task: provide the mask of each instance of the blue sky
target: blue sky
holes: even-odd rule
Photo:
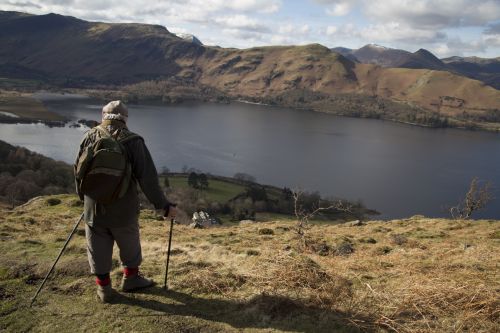
[[[415,51],[421,48],[426,48],[440,57],[455,55],[463,56],[500,57],[500,0],[323,0],[241,0],[237,1],[219,0],[188,0],[182,1],[160,0],[156,1],[138,0],[0,0],[0,9],[22,11],[37,14],[56,13],[74,16],[93,21],[118,22],[135,22],[161,24],[173,32],[195,34],[204,44],[244,48],[253,46],[320,43],[329,47],[342,46],[352,48],[358,48],[369,43]]]

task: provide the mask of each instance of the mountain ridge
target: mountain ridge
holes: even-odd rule
[[[271,46],[236,49],[202,46],[182,39],[169,32],[165,27],[144,24],[91,22],[55,14],[40,15],[2,14],[0,21],[0,76],[17,75],[25,79],[39,78],[44,73],[55,85],[89,87],[105,84],[127,92],[126,86],[148,81],[165,81],[171,91],[191,91],[191,96],[219,94],[231,99],[250,99],[340,114],[353,114],[339,108],[367,110],[365,115],[393,119],[398,104],[408,112],[420,112],[417,118],[429,112],[439,118],[460,116],[465,113],[479,119],[485,117],[496,119],[495,110],[499,109],[500,91],[473,80],[447,72],[424,69],[390,68],[356,62],[319,44],[296,46]],[[429,53],[420,49],[415,56],[432,63],[437,60]],[[139,92],[133,93],[139,95],[150,92]],[[342,103],[332,103],[340,99]]]
[[[362,63],[375,64],[384,67],[399,68],[431,69],[436,70],[447,71],[481,81],[497,89],[500,89],[500,57],[494,58],[464,57],[455,56],[441,59],[437,58],[432,52],[422,48],[413,53],[405,50],[390,48],[373,44],[368,44],[358,49],[352,49],[341,47],[330,48],[332,51],[340,53],[346,57],[350,57]]]

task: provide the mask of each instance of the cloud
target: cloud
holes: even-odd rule
[[[484,32],[484,34],[491,35],[500,34],[500,22],[499,22],[495,24],[490,24]]]
[[[255,19],[249,17],[245,15],[238,14],[238,15],[227,16],[217,17],[214,20],[215,23],[225,28],[240,30],[244,30],[265,33],[271,32],[269,28]]]
[[[28,1],[7,1],[7,4],[12,6],[14,7],[27,8],[25,9],[32,8],[37,8],[37,9],[41,8],[41,6],[35,3]]]
[[[465,41],[458,37],[454,37],[449,39],[445,42],[439,44],[435,46],[433,50],[436,55],[440,57],[458,56],[462,56],[466,54],[476,54],[485,52],[488,46],[484,40]]]
[[[326,35],[331,36],[335,35],[338,31],[338,27],[334,26],[327,26],[326,31],[325,30]]]
[[[331,7],[326,9],[326,13],[329,15],[334,16],[343,16],[347,15],[350,11],[351,7],[350,3],[346,2],[342,2],[340,3],[335,4]]]
[[[447,36],[444,32],[434,30],[420,29],[416,28],[397,22],[388,22],[379,24],[371,25],[359,31],[359,36],[364,39],[374,42],[402,42],[411,41],[415,43],[433,43],[446,40]]]
[[[327,15],[334,16],[344,16],[348,14],[351,10],[352,7],[355,6],[358,1],[356,0],[312,0],[315,2],[321,5],[325,5],[326,7],[325,11]]]
[[[425,29],[439,29],[455,27],[480,26],[497,19],[500,17],[500,1],[496,0],[395,0],[376,1],[364,0],[364,10],[367,16],[381,22],[390,20],[393,21],[403,22],[414,28]]]

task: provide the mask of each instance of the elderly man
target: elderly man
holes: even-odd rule
[[[102,136],[112,137],[122,142],[131,171],[131,176],[121,196],[106,204],[100,203],[82,191],[77,182],[77,192],[84,201],[84,218],[86,226],[87,251],[91,272],[96,275],[97,294],[102,302],[110,302],[116,293],[112,288],[110,275],[114,242],[118,245],[123,272],[121,289],[126,292],[155,285],[152,280],[144,277],[140,274],[139,269],[142,259],[138,222],[139,204],[137,185],[139,185],[149,201],[166,217],[175,218],[176,208],[166,198],[159,185],[157,172],[150,154],[142,138],[127,129],[128,110],[121,101],[113,101],[102,108],[102,123],[86,133],[81,144],[75,167],[81,162],[81,156]]]

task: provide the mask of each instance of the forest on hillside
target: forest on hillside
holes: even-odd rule
[[[72,168],[67,164],[63,162],[57,161],[21,147],[15,147],[5,142],[0,141],[0,200],[7,203],[13,207],[30,199],[36,196],[65,193],[70,193],[74,191],[74,184]]]

